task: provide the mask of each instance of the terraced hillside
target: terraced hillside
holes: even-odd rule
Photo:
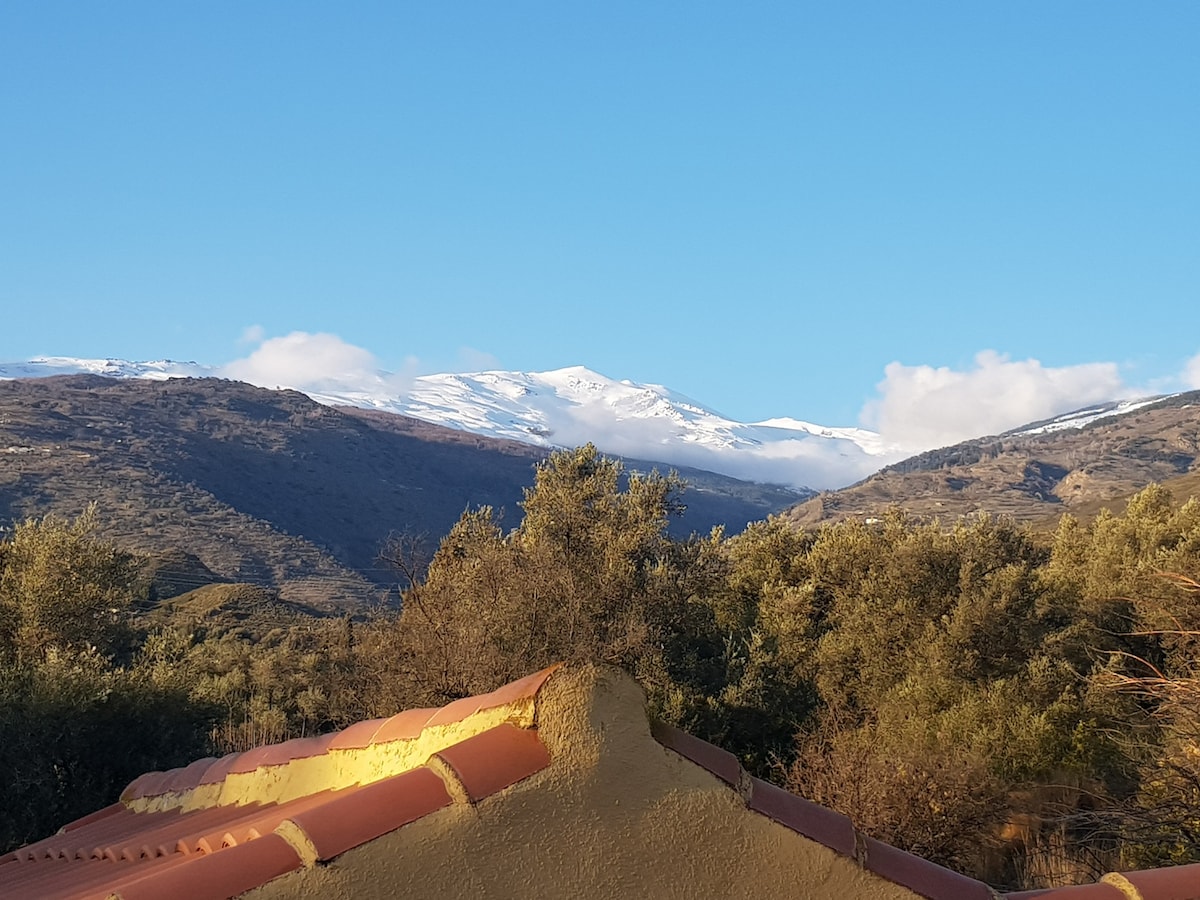
[[[897,504],[915,515],[951,519],[982,511],[1030,522],[1050,521],[1066,511],[1091,516],[1103,506],[1120,506],[1123,499],[1154,481],[1172,488],[1179,499],[1196,494],[1200,472],[1200,390],[1175,396],[1120,416],[1099,419],[1083,427],[1038,434],[1013,433],[977,439],[911,457],[843,490],[822,493],[790,509],[785,516],[803,527],[850,517],[872,517]]]

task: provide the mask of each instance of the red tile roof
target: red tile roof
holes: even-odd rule
[[[198,900],[233,897],[319,861],[326,861],[455,803],[478,803],[553,765],[537,729],[537,696],[556,666],[486,694],[457,701],[439,709],[408,710],[390,718],[358,723],[336,734],[285,742],[134,779],[117,803],[65,826],[58,834],[0,857],[0,898],[118,898],[124,900],[165,897]],[[858,863],[862,870],[933,900],[991,900],[999,895],[982,883],[861,834],[850,819],[746,774],[734,755],[670,726],[655,724],[651,732],[661,746],[712,774],[734,792],[745,808]],[[1181,900],[1200,897],[1200,865],[1107,875],[1097,884],[1008,894],[1008,900]],[[238,795],[237,783],[250,784],[254,789]]]
[[[233,897],[316,860],[326,860],[454,802],[441,775],[425,764],[373,781],[319,791],[281,802],[219,803],[188,808],[199,793],[238,775],[286,778],[288,768],[315,757],[375,749],[385,754],[400,742],[414,743],[432,728],[458,725],[473,716],[533,700],[554,666],[493,692],[435,710],[409,710],[388,719],[359,723],[337,734],[293,740],[215,759],[200,760],[180,769],[143,774],[124,790],[121,801],[67,825],[57,834],[0,858],[0,897],[44,900],[184,897],[196,900]],[[453,770],[470,802],[477,802],[549,765],[549,758],[528,715],[522,725],[502,722],[432,753]]]
[[[440,777],[427,767],[421,767],[372,784],[356,792],[345,792],[317,806],[304,810],[288,817],[307,837],[317,859],[328,860],[350,849],[450,804],[452,799]]]

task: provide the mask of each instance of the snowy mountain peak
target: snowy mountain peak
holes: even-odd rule
[[[531,373],[492,370],[474,373],[447,373],[404,379],[383,372],[287,384],[261,375],[254,380],[265,388],[287,387],[303,391],[318,402],[389,411],[484,435],[556,448],[593,442],[604,452],[674,465],[695,467],[750,480],[802,487],[834,488],[856,481],[903,455],[872,432],[857,428],[829,428],[782,416],[757,423],[740,423],[664,386],[609,378],[582,365]],[[225,377],[242,373],[215,366],[167,360],[133,362],[117,359],[81,359],[48,356],[0,366],[0,379],[86,373],[121,378]]]

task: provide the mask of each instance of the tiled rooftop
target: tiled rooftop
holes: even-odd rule
[[[551,667],[485,695],[460,700],[439,709],[410,710],[385,719],[362,722],[334,734],[285,742],[134,779],[115,804],[65,826],[59,833],[0,858],[0,898],[202,899],[234,897],[274,881],[275,896],[291,896],[289,875],[336,859],[441,810],[478,807],[483,812],[511,791],[551,792],[563,782],[529,777],[567,765],[561,737],[544,743],[545,728],[577,741],[584,735],[542,720],[541,691],[550,679],[568,686],[574,672]],[[878,896],[914,896],[952,900],[992,900],[998,894],[982,883],[866,837],[844,816],[748,775],[733,755],[668,725],[653,725],[653,740],[689,769],[693,764],[718,779],[709,791],[725,795],[726,815],[750,816],[795,841],[810,841],[852,864],[852,870],[892,892]],[[1183,900],[1200,897],[1200,865],[1106,875],[1096,884],[1008,894],[1009,900]],[[614,722],[645,730],[643,712],[620,710]],[[825,896],[841,896],[836,878],[828,882]],[[535,815],[534,807],[521,804],[517,814]],[[600,811],[584,810],[585,824]],[[613,725],[598,725],[601,736]],[[570,843],[555,852],[571,853]]]
[[[545,767],[550,761],[534,727],[534,698],[553,667],[486,694],[436,709],[406,711],[390,718],[359,723],[338,733],[269,745],[217,759],[204,759],[175,770],[144,774],[128,785],[118,802],[64,827],[58,834],[0,857],[0,897],[45,900],[60,898],[196,898],[233,897],[288,872],[331,858],[454,802],[456,793],[475,803]]]

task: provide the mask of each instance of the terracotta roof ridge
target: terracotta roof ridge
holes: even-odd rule
[[[1200,897],[1200,863],[1194,863],[1150,869],[1108,873],[1092,884],[1040,889],[1005,894],[1007,900],[1105,900],[1189,900]]]
[[[932,900],[1059,900],[1177,900],[1200,897],[1200,864],[1107,874],[1093,884],[1047,888],[1001,894],[987,884],[865,835],[845,816],[748,774],[734,755],[687,732],[661,722],[651,722],[652,735],[661,745],[698,765],[739,793],[748,807],[845,856],[856,859],[863,868]]]
[[[651,733],[660,744],[708,771],[738,793],[747,807],[844,856],[854,859],[866,870],[934,900],[997,900],[998,894],[984,883],[870,838],[858,830],[849,817],[801,797],[747,773],[733,754],[677,728],[660,722],[652,722]]]
[[[234,804],[284,802],[321,790],[370,783],[423,765],[440,751],[504,723],[530,729],[536,721],[536,697],[544,682],[562,665],[558,663],[484,694],[463,698],[437,708],[404,710],[388,718],[363,721],[326,735],[293,739],[215,758],[204,759],[166,772],[148,772],[133,780],[121,794],[120,803],[134,812],[199,809]]]

